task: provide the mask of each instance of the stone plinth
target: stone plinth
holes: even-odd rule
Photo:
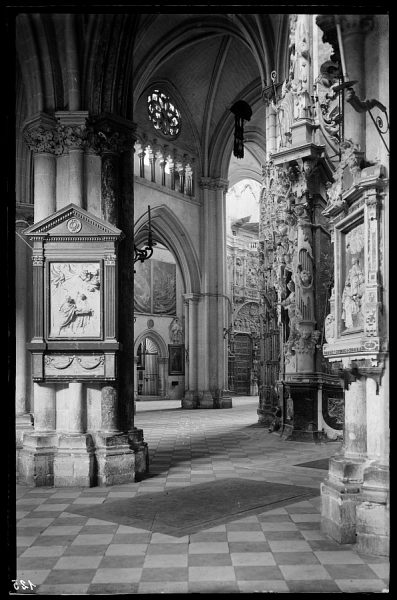
[[[54,457],[57,451],[57,435],[55,433],[29,433],[24,435],[23,448],[20,450],[18,464],[18,478],[19,482],[29,486],[35,486],[37,487],[54,485]]]
[[[362,488],[362,492],[363,502],[357,506],[357,547],[359,551],[368,554],[389,556],[390,531],[389,488],[389,471],[388,466],[374,463],[367,468],[364,473],[364,482]]]
[[[116,433],[98,432],[94,434],[96,448],[95,454],[97,469],[97,484],[100,486],[107,486],[133,482],[142,478],[148,470],[148,454],[147,445],[143,440],[143,435],[139,436],[140,429],[135,432],[125,433]]]
[[[225,409],[234,407],[232,405],[232,398],[227,391],[223,391],[219,399],[219,408]]]
[[[341,484],[328,478],[320,487],[321,491],[322,503],[321,531],[329,536],[341,544],[352,544],[356,542],[356,507],[362,501],[357,487]]]
[[[194,409],[198,407],[198,404],[197,393],[193,391],[189,390],[187,390],[183,399],[182,400],[182,408],[185,409]]]
[[[95,485],[95,465],[94,446],[91,434],[77,433],[64,433],[59,435],[58,446],[58,451],[54,459],[54,487],[71,487],[75,486],[82,487],[90,487]]]
[[[198,392],[198,398],[199,408],[206,408],[204,409],[214,408],[214,401],[212,395],[209,391]]]
[[[356,511],[357,541],[357,551],[366,554],[371,554],[385,556],[389,556],[390,550],[390,512],[389,505],[365,501],[357,506]]]

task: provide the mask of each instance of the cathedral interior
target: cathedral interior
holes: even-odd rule
[[[12,451],[16,484],[8,495],[16,508],[9,573],[12,593],[66,594],[262,592],[388,592],[389,520],[389,73],[389,14],[299,14],[202,12],[140,12],[117,10],[72,13],[40,9],[13,11],[8,23],[15,50],[15,157],[10,160],[14,188],[9,208],[15,233],[13,297],[15,301],[15,338],[11,353],[15,424]]]

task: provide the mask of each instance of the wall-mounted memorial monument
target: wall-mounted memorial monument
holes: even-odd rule
[[[49,217],[27,228],[24,233],[33,243],[33,337],[28,347],[32,354],[32,377],[35,382],[100,380],[111,381],[116,379],[118,342],[117,335],[117,244],[123,235],[119,229],[73,204],[69,204]]]

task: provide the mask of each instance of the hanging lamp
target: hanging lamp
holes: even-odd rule
[[[239,100],[229,109],[235,116],[234,146],[233,151],[234,156],[238,158],[244,158],[244,120],[249,121],[252,115],[252,111],[249,105],[243,100]]]

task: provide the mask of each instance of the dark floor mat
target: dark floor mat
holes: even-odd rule
[[[234,519],[258,513],[296,501],[313,497],[318,495],[318,490],[306,487],[235,478],[207,483],[203,483],[187,487],[176,488],[162,492],[139,494],[132,498],[125,498],[118,500],[106,500],[103,504],[85,506],[77,505],[68,507],[68,512],[89,516],[89,517],[145,529],[178,537],[194,533],[208,527],[229,522]]]
[[[328,470],[329,466],[329,460],[330,459],[326,458],[325,459],[321,459],[314,461],[294,465],[294,466],[301,467],[315,468],[316,469]]]

